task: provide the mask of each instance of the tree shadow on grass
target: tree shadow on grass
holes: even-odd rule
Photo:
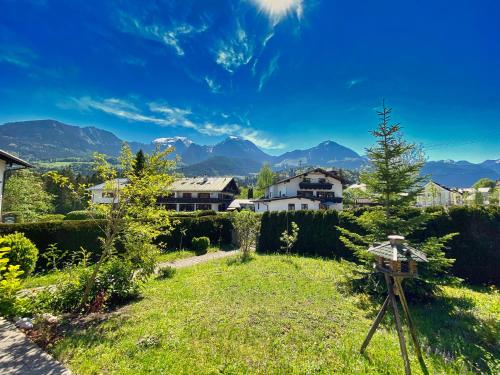
[[[255,257],[251,255],[244,256],[243,254],[239,254],[241,255],[230,257],[226,262],[228,266],[230,266],[241,265],[249,263],[255,259]]]
[[[430,355],[442,356],[445,362],[461,358],[473,372],[481,374],[495,374],[494,361],[500,357],[500,351],[498,343],[498,338],[500,334],[500,323],[493,317],[486,319],[479,318],[473,314],[475,303],[473,299],[465,297],[439,296],[433,300],[424,304],[410,303],[410,312],[413,318],[423,351]],[[370,305],[376,304],[377,308],[370,311],[369,318],[374,319],[382,302],[374,298],[367,298],[360,301],[360,308],[366,308]],[[388,329],[395,329],[395,324],[393,314],[390,308],[381,324]],[[413,345],[407,328],[408,326],[400,305],[398,302],[400,315],[403,320],[405,335],[408,345]]]

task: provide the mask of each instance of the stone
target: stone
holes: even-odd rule
[[[17,328],[29,330],[33,329],[33,322],[31,318],[20,318],[22,319],[18,319],[15,324]]]

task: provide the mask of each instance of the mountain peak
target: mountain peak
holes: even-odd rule
[[[169,146],[176,143],[176,142],[180,142],[184,144],[187,148],[189,146],[193,143],[189,138],[181,136],[175,136],[173,137],[167,137],[157,138],[153,140],[153,143],[156,144],[169,145]]]

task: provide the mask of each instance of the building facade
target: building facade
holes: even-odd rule
[[[180,211],[210,210],[219,211],[225,211],[229,206],[239,192],[235,179],[230,177],[197,177],[193,178],[181,178],[175,181],[171,186],[169,195],[159,199],[158,203],[171,210]]]
[[[463,193],[457,190],[449,188],[445,186],[439,184],[433,181],[429,181],[424,187],[421,193],[417,195],[417,199],[416,203],[417,207],[434,207],[439,206],[446,207],[456,205],[463,205]]]
[[[128,179],[124,178],[116,178],[114,180],[96,185],[88,189],[91,193],[91,197],[92,203],[97,204],[114,204],[119,202],[119,195],[120,189],[128,183]]]
[[[327,171],[320,168],[315,169],[292,177],[283,179],[268,187],[264,198],[256,200],[254,202],[256,212],[277,211],[308,210],[331,209],[342,210],[342,195],[343,187],[341,178],[335,171]]]

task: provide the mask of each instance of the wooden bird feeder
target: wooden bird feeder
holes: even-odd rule
[[[376,256],[375,268],[384,274],[388,290],[388,294],[361,348],[361,353],[364,353],[372,337],[385,314],[390,302],[394,314],[396,327],[400,344],[400,347],[405,367],[405,374],[411,374],[410,362],[409,361],[400,317],[396,299],[396,295],[398,295],[405,315],[414,344],[417,355],[424,374],[428,374],[420,349],[415,328],[402,287],[402,278],[413,278],[418,276],[417,262],[428,262],[424,253],[404,243],[404,237],[397,235],[389,235],[388,241],[369,248],[368,251]]]

